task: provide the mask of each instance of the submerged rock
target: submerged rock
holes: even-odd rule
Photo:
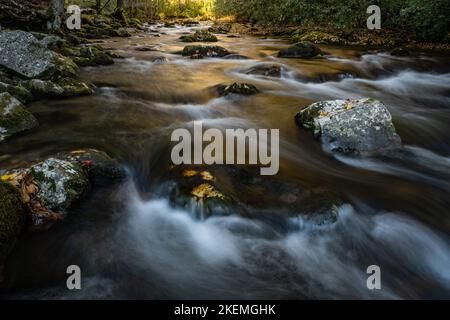
[[[259,64],[250,68],[245,71],[246,74],[254,75],[258,75],[270,77],[277,77],[277,78],[281,77],[281,70],[282,70],[280,65],[267,63],[262,63],[264,64]]]
[[[312,43],[308,41],[303,41],[305,42],[300,42],[293,45],[285,49],[279,51],[278,56],[284,58],[312,58],[322,54],[322,51],[316,46]]]
[[[218,86],[218,91],[221,96],[226,96],[230,94],[251,95],[259,93],[259,91],[254,85],[245,83],[234,83],[230,85],[222,85]]]
[[[157,57],[153,59],[152,60],[153,63],[158,64],[164,64],[168,62],[169,61],[166,57],[162,56],[161,57]]]
[[[392,117],[385,105],[379,101],[372,99],[360,99],[358,100],[337,100],[317,102],[302,110],[295,117],[297,124],[305,128],[313,131],[316,138],[320,138],[325,149],[328,151],[351,155],[369,155],[381,153],[397,148],[402,144],[400,138],[396,133],[395,128],[392,122]]]
[[[189,45],[184,48],[182,52],[183,57],[184,56],[191,56],[195,54],[199,54],[205,57],[222,57],[226,56],[230,54],[231,53],[224,48],[219,46],[203,46]]]
[[[224,194],[217,186],[215,182],[216,178],[207,169],[201,170],[200,168],[180,166],[174,166],[169,171],[169,179],[175,184],[171,184],[169,192],[170,198],[173,204],[190,210],[201,219],[207,218],[213,215],[218,215],[231,214],[230,209],[235,206],[233,200]]]
[[[158,51],[157,47],[155,46],[139,46],[134,49],[137,51],[145,52],[152,51]]]
[[[389,53],[393,56],[404,57],[413,55],[409,52],[411,51],[404,47],[399,47],[395,48]]]
[[[12,186],[0,180],[0,266],[4,262],[7,256],[13,248],[16,241],[19,236],[25,220],[25,213],[20,198],[19,192]]]
[[[33,166],[32,166],[30,171],[39,186],[38,197],[44,200],[47,207],[52,210],[64,211],[66,209],[74,202],[80,199],[89,188],[89,181],[86,176],[81,167],[68,161],[55,158],[50,158],[41,163]]]
[[[235,54],[230,54],[228,55],[223,57],[224,59],[231,60],[247,60],[251,58],[248,57],[243,55]]]
[[[249,167],[228,165],[194,166],[181,165],[172,167],[169,171],[169,192],[171,200],[175,205],[192,210],[203,218],[222,215],[237,214],[248,217],[278,219],[300,217],[315,225],[324,225],[331,224],[337,221],[339,207],[344,203],[338,194],[327,189],[319,187],[306,187],[293,182],[285,177],[261,177],[258,170]]]
[[[0,142],[13,135],[21,132],[35,128],[38,124],[36,119],[22,104],[22,103],[8,93],[0,93]]]
[[[216,36],[209,32],[205,30],[197,30],[194,34],[190,35],[181,36],[180,39],[184,42],[217,42],[218,40]]]
[[[78,72],[78,68],[74,67],[72,62],[65,59],[54,52],[47,48],[47,44],[40,41],[32,34],[28,32],[17,30],[19,31],[6,31],[0,32],[0,65],[23,78],[37,78],[48,79],[60,76],[76,76]]]

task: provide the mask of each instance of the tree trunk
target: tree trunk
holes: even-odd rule
[[[116,7],[116,9],[114,13],[113,12],[113,17],[119,20],[124,21],[126,20],[123,11],[124,0],[117,0]]]
[[[51,5],[52,18],[53,20],[48,23],[49,30],[50,29],[55,30],[59,30],[61,27],[62,22],[64,13],[64,0],[52,0]]]
[[[122,0],[117,0],[117,5],[116,10],[121,11],[123,10],[123,5],[124,1]]]
[[[96,7],[97,14],[100,14],[101,8],[101,0],[96,0],[96,4],[95,9]]]

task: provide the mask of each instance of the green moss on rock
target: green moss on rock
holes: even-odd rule
[[[193,34],[179,37],[184,42],[217,42],[218,40],[216,36],[209,32],[205,30],[198,30]]]
[[[183,57],[184,56],[191,56],[197,54],[199,54],[206,57],[223,57],[230,54],[230,52],[224,48],[219,46],[205,46],[189,45],[184,48],[182,52]]]
[[[293,33],[295,34],[291,37],[291,41],[295,43],[300,42],[307,41],[311,42],[315,44],[322,44],[341,45],[346,44],[345,40],[339,37],[325,32],[319,31],[311,31],[303,34]]]
[[[25,215],[20,198],[19,192],[12,186],[0,180],[0,263],[2,263],[13,248],[23,226],[25,219]]]
[[[0,141],[2,141],[9,137],[13,135],[36,127],[38,123],[36,119],[17,99],[13,97],[8,93],[0,93]]]

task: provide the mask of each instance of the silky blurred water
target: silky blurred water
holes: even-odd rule
[[[154,26],[161,34],[160,38],[149,32],[126,39],[108,39],[102,45],[125,57],[111,66],[82,69],[82,78],[97,85],[95,96],[35,102],[29,107],[41,124],[37,131],[11,139],[0,151],[0,168],[18,167],[60,151],[91,147],[103,150],[120,160],[129,170],[129,180],[119,184],[99,183],[86,200],[71,209],[66,220],[45,233],[24,235],[6,264],[6,282],[1,295],[7,298],[144,298],[148,299],[183,298],[269,298],[273,299],[328,298],[450,298],[450,200],[448,196],[450,189],[450,58],[428,54],[411,57],[394,57],[383,51],[376,53],[345,47],[320,47],[327,53],[323,59],[301,60],[276,58],[276,51],[289,45],[285,40],[244,36],[235,39],[220,34],[218,45],[250,58],[246,60],[211,59],[194,60],[175,54],[184,47],[177,37],[193,28],[161,28]],[[271,219],[259,219],[256,211],[251,218],[233,214],[200,220],[188,210],[172,207],[162,185],[170,154],[170,134],[175,128],[191,126],[194,120],[202,120],[206,126],[217,128],[280,128],[280,173],[287,182],[306,186],[322,186],[342,194],[347,201],[339,210],[339,220],[333,225],[317,227],[301,217],[280,215],[280,203],[264,209]],[[393,115],[393,121],[405,147],[403,151],[388,158],[355,159],[328,155],[309,133],[297,127],[293,119],[296,112],[316,100],[370,97],[382,100]],[[219,98],[212,86],[236,82],[253,83],[262,93],[249,97]],[[66,267],[72,264],[80,265],[83,274],[82,291],[70,292],[65,288]],[[282,68],[281,78],[247,75],[246,70],[262,63],[279,64]],[[374,263],[382,269],[382,290],[368,290],[366,268]],[[141,45],[154,46],[158,51],[141,52],[134,49]],[[157,57],[166,57],[168,62],[162,64],[151,62]]]

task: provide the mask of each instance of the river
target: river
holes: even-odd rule
[[[26,234],[21,238],[6,265],[6,289],[1,295],[7,298],[186,299],[207,298],[253,299],[426,298],[450,298],[450,67],[449,57],[428,54],[411,57],[394,57],[383,51],[369,52],[363,48],[320,46],[327,54],[323,59],[284,59],[276,57],[277,51],[290,45],[285,40],[250,36],[230,37],[220,35],[218,45],[250,58],[243,60],[213,59],[192,60],[177,54],[185,44],[177,40],[182,34],[206,26],[166,28],[155,24],[148,31],[125,38],[106,39],[101,45],[124,57],[111,66],[82,68],[82,79],[93,83],[98,87],[94,96],[34,102],[29,108],[42,125],[31,134],[19,136],[3,146],[0,153],[0,167],[5,168],[17,167],[62,151],[89,147],[103,150],[120,160],[128,169],[129,179],[122,183],[97,185],[86,199],[69,210],[67,218],[45,233]],[[285,214],[279,203],[264,204],[264,219],[259,219],[257,212],[250,217],[232,214],[199,219],[187,209],[173,207],[162,185],[170,157],[170,134],[175,128],[191,126],[194,119],[214,128],[280,128],[280,178],[304,186],[322,186],[340,193],[346,201],[340,208],[337,223],[316,227],[295,214]],[[395,125],[405,150],[387,159],[361,159],[333,156],[325,153],[310,133],[295,126],[294,114],[314,101],[371,96],[384,102],[393,116]],[[262,93],[247,97],[218,97],[211,88],[217,84],[243,82],[254,84]],[[264,62],[281,64],[282,78],[247,75],[246,70]],[[80,265],[82,272],[82,290],[68,291],[65,285],[67,265]],[[368,265],[380,265],[382,290],[367,290]],[[241,200],[245,202],[262,196],[248,188]],[[139,46],[150,46],[155,51],[136,51]],[[166,57],[167,63],[152,62],[157,57]]]

